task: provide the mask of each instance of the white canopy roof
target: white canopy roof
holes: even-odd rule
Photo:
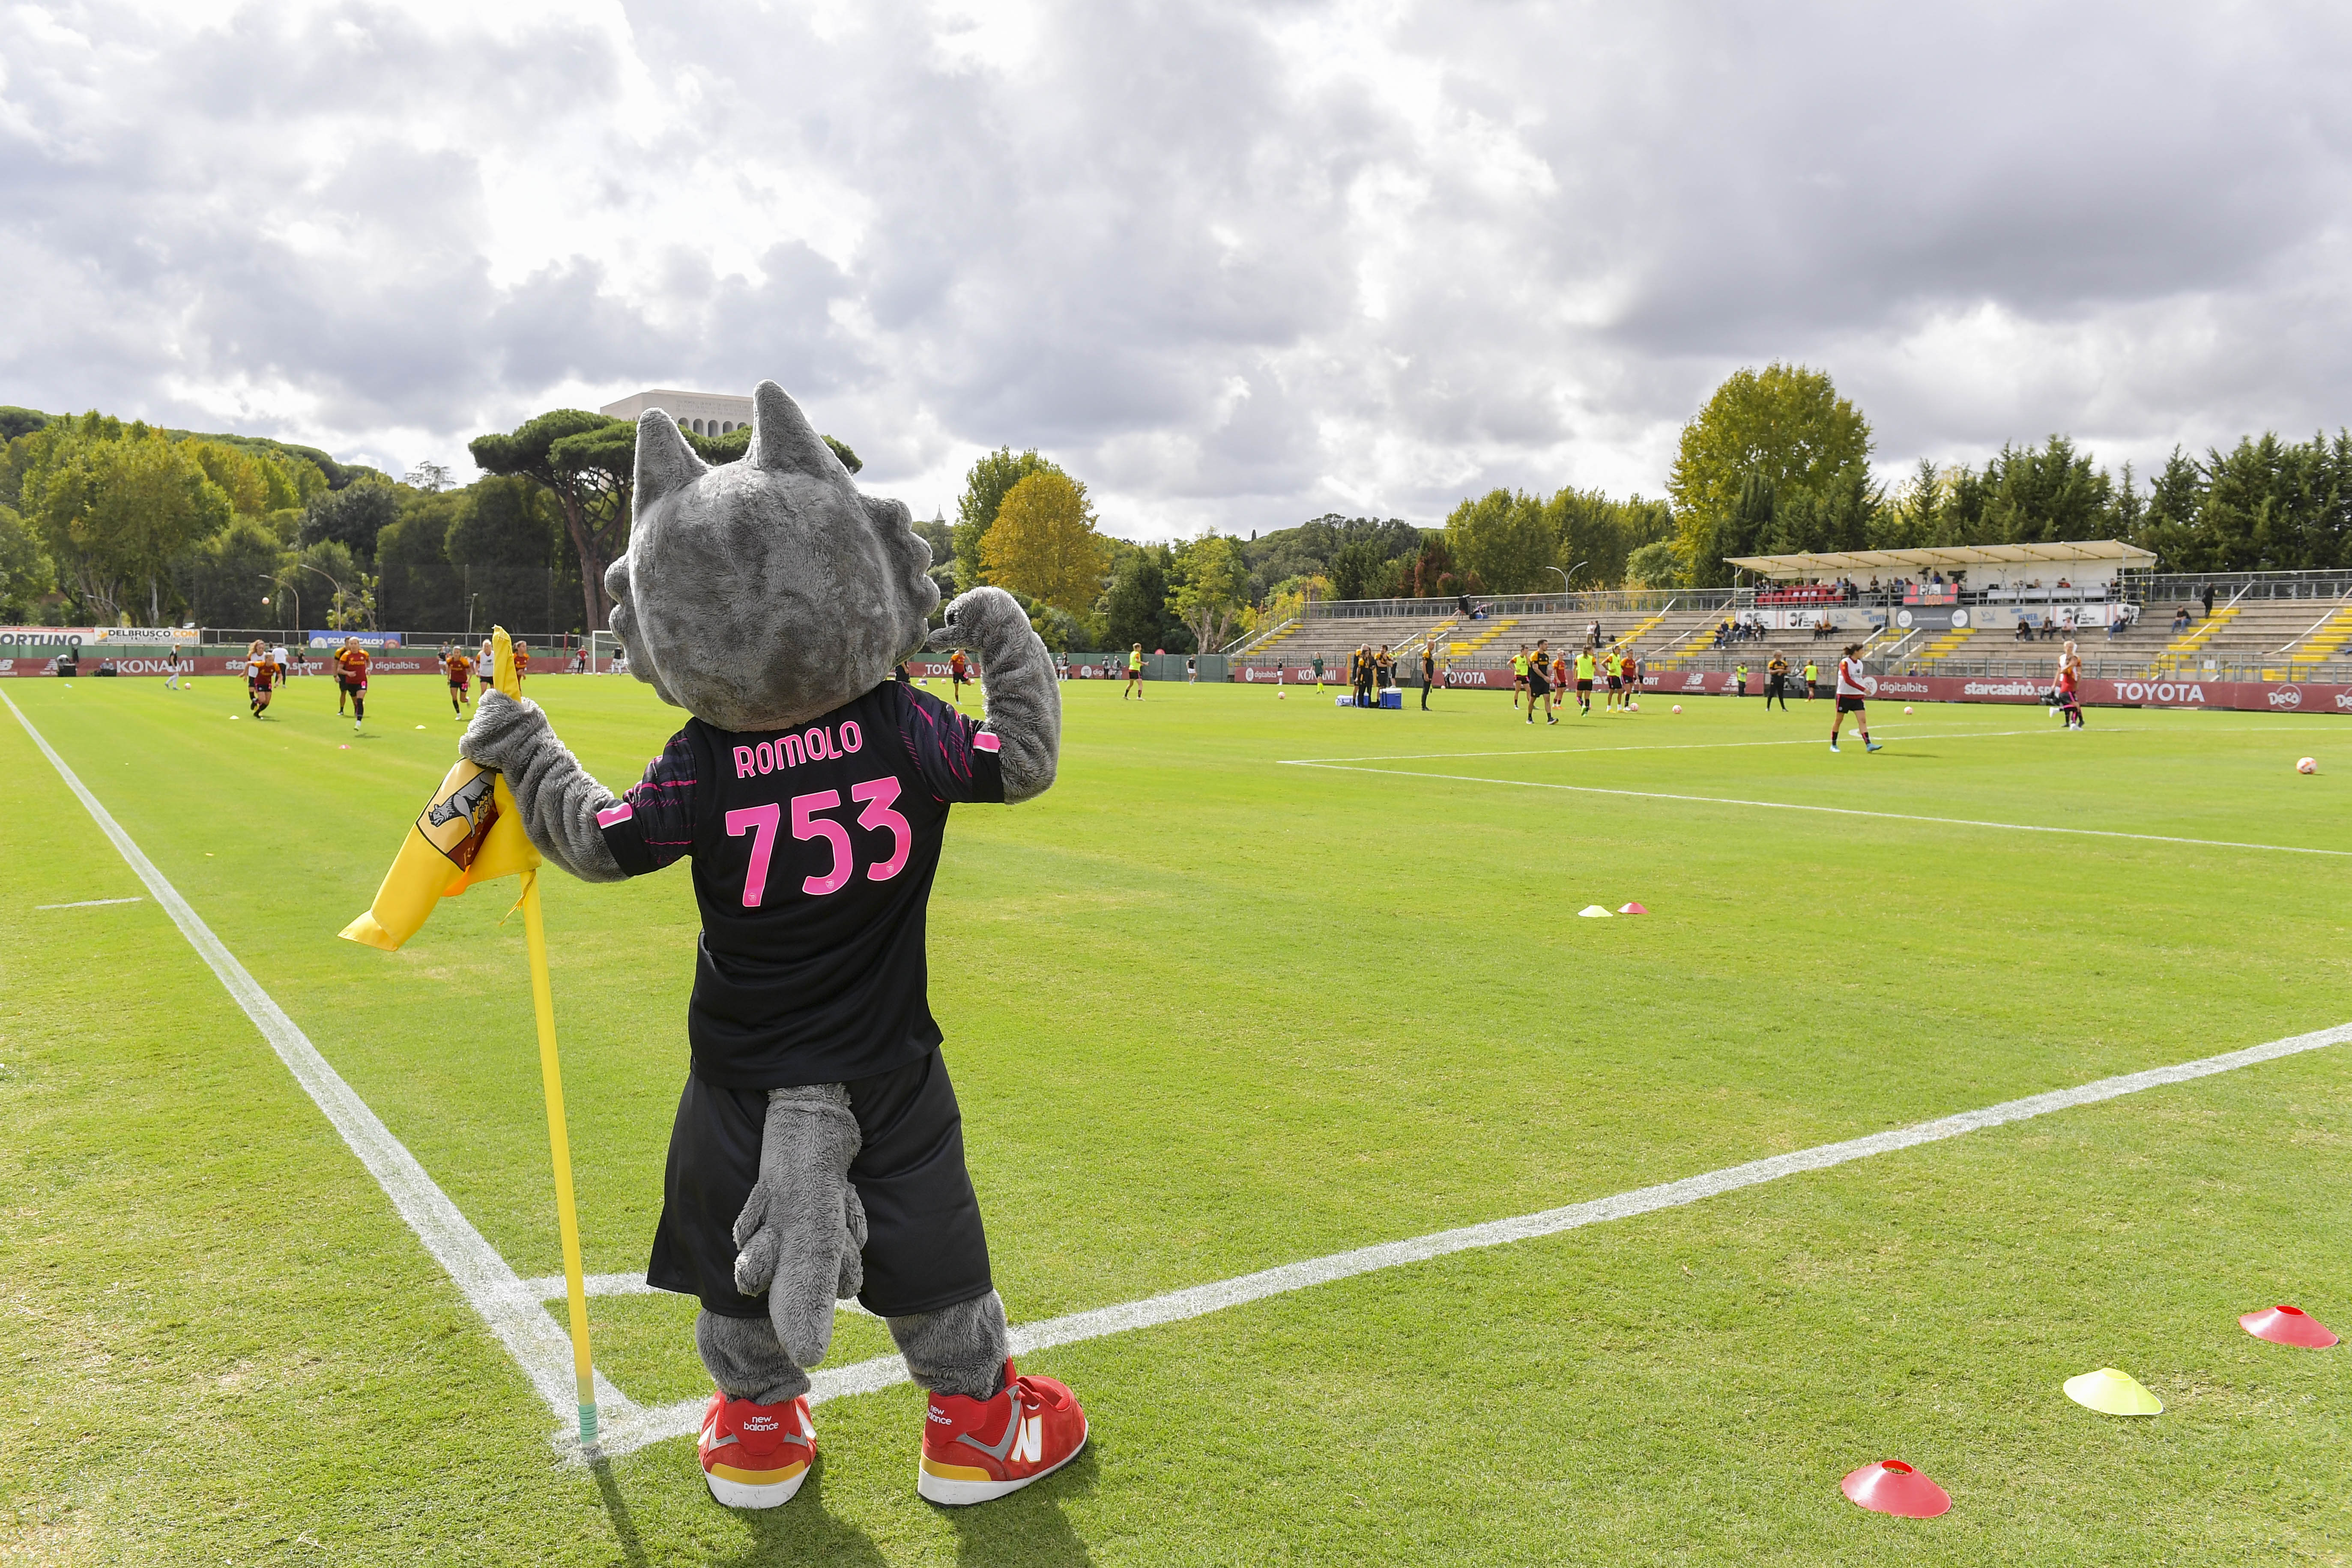
[[[2158,560],[2155,552],[2116,540],[2024,544],[2000,544],[1727,558],[1728,563],[1776,580],[1845,575],[1859,573],[1906,574],[1940,569],[2098,563],[2113,569],[2147,569]]]

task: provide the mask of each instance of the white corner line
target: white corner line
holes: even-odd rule
[[[47,910],[131,904],[146,900],[139,897],[90,900],[36,906],[36,910]]]
[[[2035,824],[2019,824],[1793,803],[1701,795],[1435,773],[1415,770],[1358,766],[1305,760],[1285,760],[1276,765],[1351,772],[1398,778],[1465,783],[1672,802],[1809,813],[1984,829],[2351,858],[2352,850],[2231,841]]]
[[[578,1407],[569,1338],[504,1259],[193,910],[7,696],[0,692],[10,711],[82,805],[393,1203],[394,1208],[491,1330],[559,1420],[576,1423]],[[637,1418],[642,1409],[598,1374],[596,1387],[600,1414],[621,1425]]]
[[[2112,1077],[1864,1136],[1741,1163],[1705,1173],[1536,1213],[1361,1247],[1136,1300],[1014,1326],[1010,1335],[1015,1354],[1171,1323],[1366,1273],[1423,1262],[1461,1251],[1507,1245],[1690,1204],[1760,1184],[2350,1042],[2352,1022],[2197,1060]],[[811,1403],[877,1391],[909,1381],[903,1360],[894,1354],[812,1373]],[[698,1431],[703,1402],[696,1399],[647,1409],[625,1435],[628,1447]]]

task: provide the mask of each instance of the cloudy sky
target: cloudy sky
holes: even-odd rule
[[[598,4],[0,4],[0,401],[307,440],[394,470],[433,458],[470,475],[464,441],[553,405],[595,405],[649,385],[739,392],[774,376],[868,460],[865,481],[928,514],[948,509],[978,450],[1034,445],[1091,483],[1107,527],[1134,538],[1283,526],[1330,510],[1437,521],[1459,497],[1496,485],[1661,492],[1678,427],[1728,370],[1780,357],[1827,368],[1873,420],[1885,472],[2066,430],[2113,464],[2272,427],[2297,436],[2352,422],[2352,6],[2299,5],[1308,5]]]

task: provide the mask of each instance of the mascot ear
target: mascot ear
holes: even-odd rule
[[[746,461],[762,470],[796,472],[832,482],[847,482],[847,472],[795,403],[774,381],[762,381],[755,390],[753,432]]]
[[[689,447],[670,416],[660,409],[648,409],[639,416],[635,457],[635,502],[642,508],[693,482],[709,469]]]

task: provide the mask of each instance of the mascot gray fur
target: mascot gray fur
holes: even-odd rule
[[[914,1380],[930,1393],[918,1490],[937,1502],[977,1502],[1018,1489],[1074,1458],[1087,1436],[1084,1413],[1058,1382],[1015,1373],[924,980],[923,919],[950,801],[1032,799],[1055,781],[1060,698],[1047,653],[1013,597],[989,586],[961,595],[936,632],[929,551],[901,502],[864,496],[793,400],[772,381],[757,387],[753,436],[743,461],[707,466],[658,409],[639,417],[631,544],[605,578],[629,670],[692,717],[628,794],[615,797],[578,765],[536,704],[486,691],[461,745],[466,757],[505,773],[530,837],[544,856],[583,880],[616,881],[690,857],[704,924],[688,1018],[692,1066],[673,1132],[649,1282],[699,1297],[696,1345],[717,1386],[700,1436],[706,1480],[722,1503],[770,1508],[793,1495],[815,1454],[807,1373],[828,1351],[836,1299],[855,1296],[887,1323]],[[925,648],[977,654],[988,718],[981,724],[892,676],[895,665]]]

